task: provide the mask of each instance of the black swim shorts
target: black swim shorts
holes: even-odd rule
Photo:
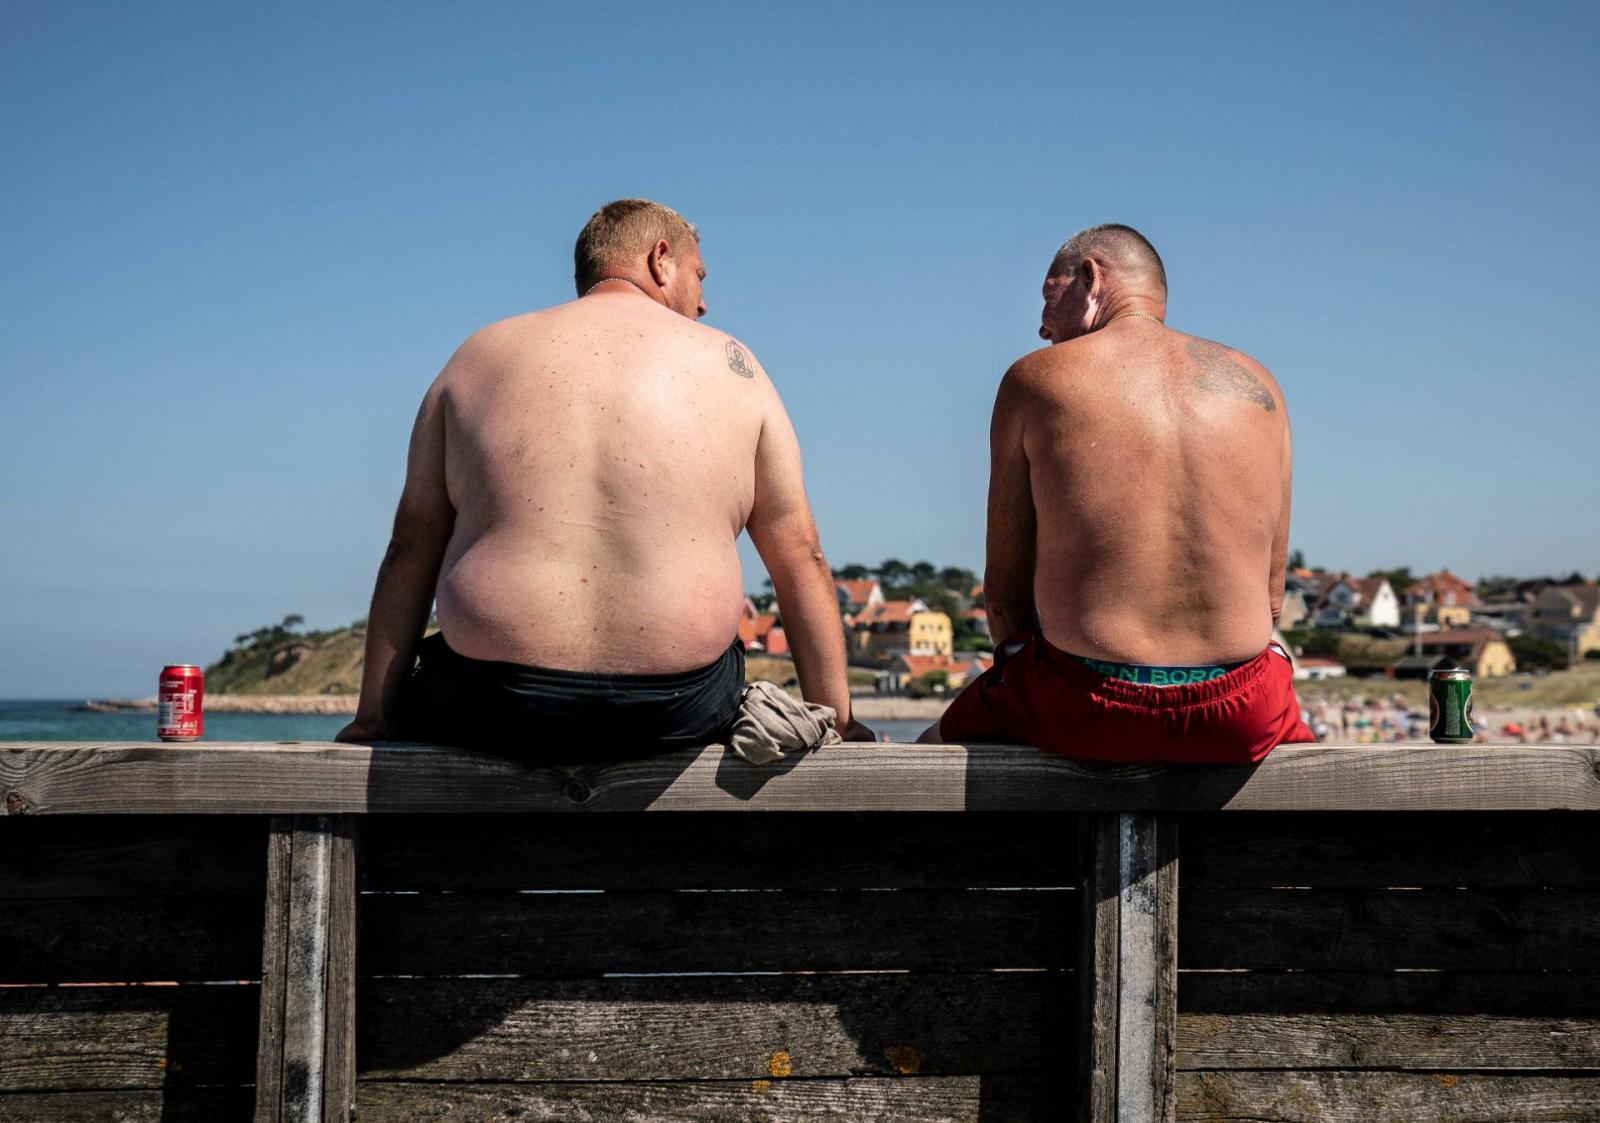
[[[698,670],[675,674],[615,675],[538,668],[514,663],[477,660],[458,654],[438,632],[421,641],[418,663],[401,693],[398,736],[405,739],[470,748],[539,763],[578,763],[633,759],[722,740],[736,717],[744,686],[744,649],[736,638],[720,659]]]

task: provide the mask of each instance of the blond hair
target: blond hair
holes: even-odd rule
[[[605,276],[607,267],[623,259],[645,255],[658,241],[666,240],[675,252],[687,249],[689,240],[699,241],[698,229],[671,208],[646,199],[630,198],[607,203],[594,213],[579,234],[574,251],[576,288],[580,297]]]

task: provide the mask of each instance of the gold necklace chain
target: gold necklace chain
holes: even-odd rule
[[[1127,317],[1142,317],[1164,326],[1163,320],[1151,314],[1140,311],[1134,310],[1119,313],[1108,319],[1102,328],[1114,322],[1119,319]]]
[[[602,284],[614,281],[622,282],[631,285],[640,292],[648,297],[650,294],[637,283],[628,278],[619,276],[605,277],[591,285],[582,295],[586,297]]]

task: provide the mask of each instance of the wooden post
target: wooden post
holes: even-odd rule
[[[353,818],[349,816],[299,816],[272,818],[269,838],[255,1116],[256,1123],[345,1123],[350,1117],[354,1078],[355,863]]]
[[[1177,844],[1175,819],[1169,815],[1119,813],[1086,815],[1082,833],[1085,865],[1080,993],[1081,1118],[1096,1123],[1168,1122],[1174,1118],[1174,1046],[1177,988]]]

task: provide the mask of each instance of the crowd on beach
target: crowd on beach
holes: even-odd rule
[[[1383,697],[1357,697],[1345,700],[1316,699],[1307,706],[1307,721],[1320,742],[1368,744],[1428,742],[1428,712],[1412,707],[1401,693]],[[1474,720],[1476,742],[1535,744],[1600,744],[1600,703],[1591,714],[1577,708],[1550,711],[1510,708],[1480,710]]]

